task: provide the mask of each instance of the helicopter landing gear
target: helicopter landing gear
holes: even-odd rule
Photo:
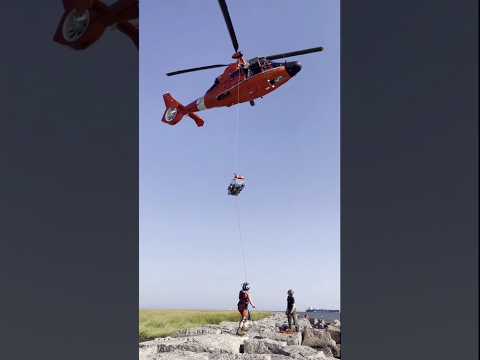
[[[252,100],[249,101],[249,102],[251,106],[254,106],[255,104],[256,103]]]

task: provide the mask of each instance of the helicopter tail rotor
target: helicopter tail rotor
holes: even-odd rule
[[[166,109],[163,116],[161,121],[170,125],[175,125],[179,123],[185,115],[186,115],[193,119],[198,127],[202,127],[204,124],[204,120],[197,115],[188,111],[184,106],[175,99],[173,97],[170,93],[163,94]]]

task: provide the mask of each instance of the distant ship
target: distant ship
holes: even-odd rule
[[[310,307],[306,310],[306,313],[313,312],[339,312],[339,310],[322,309],[318,308]]]

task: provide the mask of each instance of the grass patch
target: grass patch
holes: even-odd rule
[[[235,311],[207,311],[185,310],[139,310],[139,342],[150,340],[159,337],[173,336],[177,331],[209,324],[218,324],[223,321],[239,321],[240,317],[239,313]],[[259,320],[270,316],[271,312],[261,312],[253,311],[252,316],[253,320]]]

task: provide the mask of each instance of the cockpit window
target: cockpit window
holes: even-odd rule
[[[261,72],[271,67],[271,62],[265,58],[252,58],[254,59],[249,60],[249,72],[250,76],[252,76]]]
[[[213,85],[207,90],[207,93],[211,91],[220,83],[218,79],[219,78],[216,78]]]
[[[254,59],[249,62],[249,66],[250,76],[257,74],[261,72],[261,68],[258,59]]]

